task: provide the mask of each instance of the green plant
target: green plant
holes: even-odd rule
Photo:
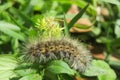
[[[116,70],[120,70],[120,65],[119,64],[120,62],[119,57],[117,61],[113,60],[111,60],[111,57],[117,56],[118,57],[120,56],[119,52],[120,42],[120,33],[119,35],[120,27],[119,21],[120,15],[120,9],[119,4],[120,4],[119,0],[108,0],[110,1],[102,0],[73,0],[75,1],[69,0],[63,0],[65,1],[59,0],[13,0],[15,1],[9,0],[1,0],[0,3],[0,57],[0,80],[49,80],[75,80],[81,79],[84,77],[89,79],[102,80],[119,80],[119,75]],[[27,43],[28,39],[33,40],[37,37],[41,37],[47,40],[50,36],[54,36],[54,38],[60,38],[62,34],[62,36],[64,35],[70,38],[80,39],[81,41],[86,43],[86,45],[91,44],[96,50],[97,46],[99,51],[103,53],[100,53],[105,55],[105,59],[103,60],[97,60],[93,59],[90,66],[88,68],[84,73],[80,73],[77,71],[73,69],[65,62],[61,60],[54,60],[44,65],[38,63],[34,63],[26,62],[23,59],[23,55],[21,47]],[[78,27],[76,28],[86,30],[90,27],[88,26],[82,25],[76,24],[76,23],[79,18],[86,18],[92,21],[92,31],[85,33],[71,34],[69,31],[73,26]],[[72,15],[66,14],[71,5],[75,4],[74,5],[78,6],[80,11],[77,15],[75,14]],[[72,20],[68,23],[66,20],[66,18],[70,18]],[[97,12],[96,9],[99,9],[104,12]],[[49,26],[51,26],[55,28],[56,29],[52,29],[48,27]],[[48,21],[49,25],[47,27],[46,23]],[[53,17],[49,19],[50,16],[54,16]],[[46,22],[46,18],[49,18]],[[102,48],[102,50],[99,49]],[[52,35],[47,35],[50,34]]]

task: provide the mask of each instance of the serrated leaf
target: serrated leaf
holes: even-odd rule
[[[57,60],[50,62],[49,66],[45,69],[55,74],[59,74],[64,73],[71,75],[74,75],[75,73],[75,71],[70,68],[67,63],[64,62],[60,60]]]
[[[42,77],[38,74],[29,74],[31,75],[27,75],[19,79],[20,80],[42,80]]]
[[[15,58],[11,55],[0,55],[0,80],[8,80],[6,79],[10,80],[8,79],[13,77],[16,76],[16,75],[13,70],[18,66],[18,62],[17,62],[16,58]]]
[[[12,71],[8,70],[4,70],[6,71],[0,71],[0,80],[8,79],[13,77],[17,75]]]
[[[17,64],[17,63],[16,59],[12,56],[8,55],[0,55],[0,70],[10,70],[15,68]],[[9,67],[8,68],[8,66],[9,66]]]

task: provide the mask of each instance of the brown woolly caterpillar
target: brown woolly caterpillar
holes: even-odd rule
[[[54,39],[44,40],[40,40],[33,42],[32,42],[27,45],[26,44],[25,51],[25,56],[26,60],[31,61],[29,62],[34,62],[45,63],[51,60],[62,60],[66,62],[74,69],[79,71],[80,72],[86,71],[85,70],[88,66],[90,63],[92,59],[92,57],[89,51],[90,50],[88,50],[80,43],[79,43],[75,40],[70,39],[66,38],[61,38],[63,39]]]

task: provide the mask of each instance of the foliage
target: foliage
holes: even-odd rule
[[[9,78],[16,77],[16,73],[15,75],[14,70],[18,65],[17,59],[10,55],[0,55],[0,76],[1,74],[0,79],[3,80],[9,80]]]
[[[85,71],[84,75],[91,76],[98,76],[98,80],[115,80],[116,79],[116,75],[114,71],[112,70],[108,64],[103,61],[99,60],[94,60],[93,59],[92,64],[88,69],[88,70]],[[93,68],[94,68],[94,69],[93,70]]]
[[[119,74],[116,74],[117,70],[120,70],[120,62],[119,58],[118,61],[110,60],[112,59],[110,58],[115,56],[120,57],[120,50],[119,52],[120,44],[120,9],[119,4],[120,6],[120,0],[66,0],[13,0],[0,0],[0,75],[0,80],[49,80],[62,80],[72,80],[74,79],[78,80],[75,78],[77,77],[81,80],[81,78],[85,77],[85,78],[101,80],[114,80],[119,80]],[[101,52],[101,54],[105,55],[105,61],[101,60],[96,60],[94,59],[91,64],[93,64],[83,73],[79,73],[68,66],[68,64],[62,61],[56,60],[51,62],[46,65],[33,64],[24,62],[21,58],[21,52],[21,48],[25,42],[29,39],[33,38],[37,36],[40,36],[44,38],[49,38],[47,37],[52,36],[59,37],[64,34],[70,37],[73,37],[79,39],[83,42],[87,44],[91,44]],[[77,24],[77,22],[79,18],[86,18],[90,20],[92,24],[92,26],[90,27],[85,25],[81,25]],[[76,33],[70,33],[69,30],[74,26],[78,28],[78,29],[87,30],[92,27],[92,30],[88,32],[75,34]],[[71,5],[75,4],[78,8],[79,7],[80,12],[77,14],[66,14],[69,9]],[[72,19],[70,20],[72,21],[68,23],[66,20],[68,18]],[[47,21],[44,20],[48,19],[48,23],[51,25],[46,25]],[[55,29],[50,29],[52,28],[49,26],[51,26]],[[47,34],[52,34],[50,35]]]

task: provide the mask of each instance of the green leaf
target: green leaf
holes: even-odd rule
[[[38,74],[29,74],[31,75],[27,75],[19,79],[20,80],[42,80],[42,77]]]
[[[89,1],[79,0],[73,0],[75,1],[69,0],[53,0],[59,2],[63,4],[70,4],[70,5],[74,4],[81,8],[82,8],[87,5]],[[94,6],[93,5],[89,5],[88,9],[87,10],[88,13],[94,16],[96,15],[96,11]]]
[[[47,66],[46,70],[51,72],[55,74],[59,74],[64,73],[71,75],[74,75],[75,73],[75,71],[70,68],[67,63],[64,62],[60,60],[56,60],[51,62],[50,62],[49,66]]]
[[[94,35],[95,34],[97,36],[101,33],[101,29],[98,27],[93,27],[92,31]]]
[[[119,45],[120,41],[120,38],[119,38],[112,40],[111,44],[113,45],[111,47],[113,52],[115,53],[119,53],[120,55],[120,52],[118,48],[120,47],[120,43]]]
[[[32,69],[23,69],[19,70],[15,70],[15,73],[21,76],[23,76],[31,74],[35,74],[36,72],[36,70]]]
[[[105,71],[106,69],[106,74],[102,75],[99,75],[98,78],[100,80],[115,80],[116,79],[116,75],[113,69],[109,68],[111,67],[105,62],[100,60],[97,62],[97,65],[104,69]]]
[[[93,60],[91,65],[85,72],[84,74],[83,72],[84,75],[89,76],[98,76],[98,79],[101,80],[115,80],[116,78],[116,74],[115,73],[110,67],[107,63],[101,60]]]
[[[0,34],[0,41],[3,43],[0,43],[0,44],[4,44],[10,41],[10,37],[9,37],[6,35],[2,34],[1,36]]]
[[[90,26],[88,26],[76,23],[75,25],[74,23],[74,26],[80,29],[88,29],[92,27]]]
[[[75,1],[74,5],[75,3],[78,7],[82,8],[86,5],[87,5],[89,1],[88,2],[83,0],[75,0]],[[96,10],[94,6],[90,4],[86,11],[91,15],[95,16],[96,14]],[[95,1],[94,0],[94,2],[95,2]]]
[[[33,26],[34,25],[34,22],[31,20],[31,17],[30,17],[26,14],[25,13],[17,9],[12,7],[10,8],[10,11],[13,15],[17,15],[17,16],[19,19],[21,18],[25,24],[26,23],[29,28],[29,26]],[[19,17],[20,17],[20,18]]]
[[[85,6],[75,17],[71,20],[69,24],[68,25],[64,19],[65,32],[65,35],[69,37],[70,36],[69,33],[70,28],[74,25],[77,21],[83,14],[86,10],[89,5],[89,4]],[[64,14],[64,18],[65,20],[65,16]]]
[[[8,55],[0,55],[0,80],[10,80],[8,79],[13,77],[16,76],[16,75],[13,70],[18,66],[18,62],[17,62],[16,58],[12,57],[14,56]]]
[[[34,24],[34,23],[29,16],[25,14],[18,10],[16,10],[20,16],[21,16],[28,26],[33,26]]]
[[[17,61],[13,56],[9,55],[0,55],[0,70],[7,70],[14,69],[17,65]]]
[[[7,79],[9,80],[9,78],[12,78],[16,76],[16,75],[13,71],[7,70],[3,71],[0,71],[0,80],[6,80],[4,79],[8,80]]]
[[[104,69],[97,65],[98,61],[97,60],[93,60],[91,64],[83,74],[83,75],[90,76],[98,76],[104,74],[106,74],[106,71]]]
[[[20,28],[17,26],[11,23],[5,22],[5,21],[0,21],[0,26],[1,28],[3,27],[7,27],[8,29],[15,30],[15,31],[20,31]],[[1,26],[3,26],[1,27]]]
[[[113,4],[118,5],[120,5],[120,2],[117,0],[98,0],[101,1]]]
[[[9,8],[14,4],[10,2],[8,2],[2,5],[0,5],[0,10],[1,12]],[[0,2],[0,4],[1,4],[1,3]]]
[[[77,21],[84,13],[89,5],[88,3],[76,16],[72,19],[68,25],[68,32],[70,29]]]
[[[99,43],[110,43],[111,41],[109,38],[105,37],[100,37],[95,40]]]
[[[120,69],[120,60],[116,61],[111,60],[110,59],[109,64],[117,69]]]
[[[24,40],[24,38],[21,34],[20,36],[20,33],[16,32],[21,30],[20,29],[19,27],[15,25],[4,21],[0,21],[0,31],[12,37],[22,40]]]

